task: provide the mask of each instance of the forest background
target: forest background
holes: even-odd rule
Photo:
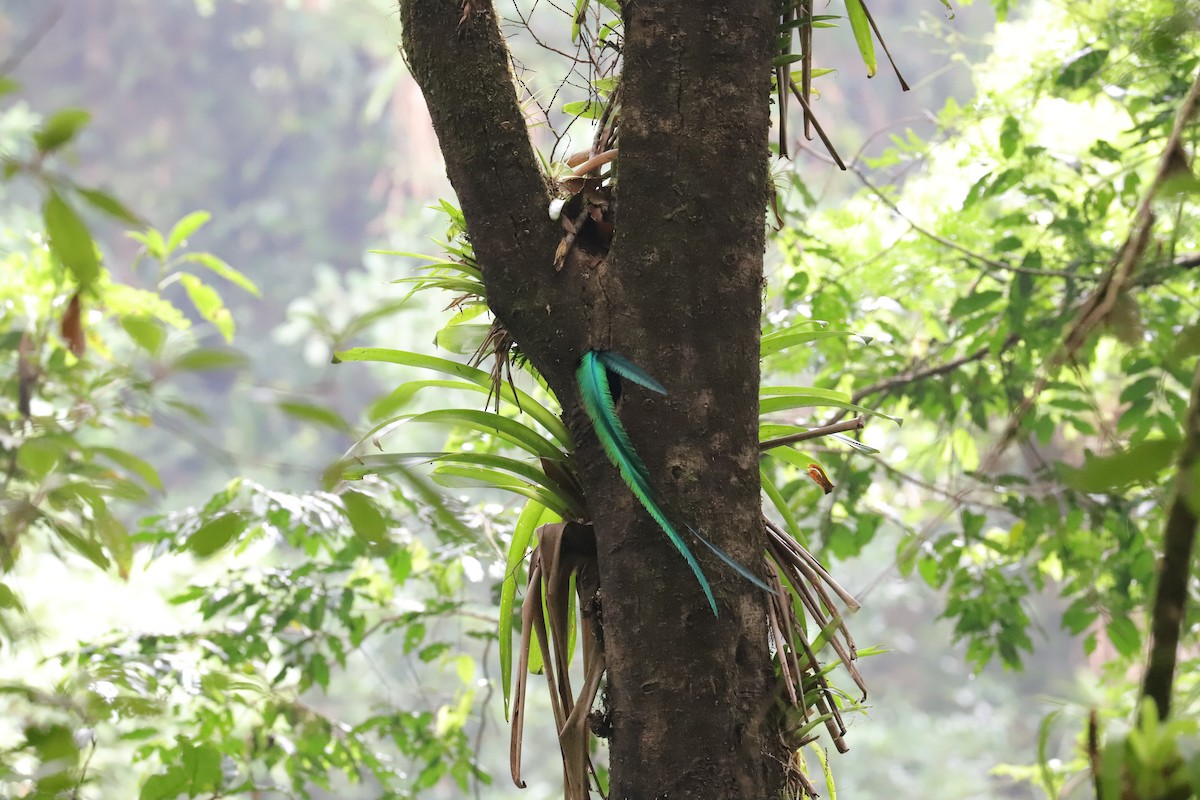
[[[482,408],[483,395],[438,395],[410,383],[421,371],[329,362],[349,346],[404,348],[462,360],[474,349],[473,332],[440,311],[450,297],[407,296],[422,260],[368,250],[439,253],[452,224],[438,198],[452,199],[422,100],[396,52],[399,22],[385,1],[110,0],[80,3],[8,3],[0,13],[3,277],[3,532],[0,795],[19,797],[423,796],[517,796],[506,777],[497,607],[518,508],[500,493],[439,486],[407,460],[365,480],[347,480],[343,456],[378,452],[365,433],[389,418],[456,406]],[[861,662],[871,690],[866,714],[850,716],[849,754],[829,757],[838,790],[860,796],[1023,797],[1091,792],[1082,737],[1092,708],[1116,736],[1132,721],[1147,641],[1148,609],[1197,347],[1194,269],[1200,262],[1194,179],[1156,186],[1157,170],[1200,62],[1195,3],[1101,1],[955,6],[879,2],[872,9],[914,91],[902,94],[884,67],[870,83],[849,26],[823,30],[817,116],[851,169],[839,172],[817,142],[772,166],[780,201],[768,258],[766,333],[822,320],[830,336],[771,353],[764,369],[773,383],[810,385],[905,422],[873,418],[851,448],[832,445],[764,462],[777,490],[777,520],[798,532],[865,606],[851,621],[858,641],[886,650]],[[570,18],[544,5],[527,22],[508,13],[518,74],[548,118],[539,134],[547,155],[588,87],[559,82],[564,66],[525,31],[570,45]],[[1102,280],[1152,193],[1157,213],[1133,283],[1069,370],[1049,371],[1081,305]],[[463,426],[410,424],[389,451],[493,446]],[[982,464],[1040,377],[1050,379],[999,464]],[[557,760],[530,761],[524,797],[561,793]],[[526,753],[556,750],[546,702],[527,723]],[[1176,717],[1196,716],[1196,671],[1180,666]],[[810,459],[821,463],[837,488],[827,496],[805,474]],[[85,225],[103,260],[78,255]],[[1184,657],[1196,656],[1190,616]],[[1181,137],[1190,158],[1196,125]]]

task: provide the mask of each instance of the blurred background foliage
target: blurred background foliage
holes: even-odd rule
[[[495,642],[498,594],[516,510],[496,495],[443,496],[416,470],[340,483],[326,471],[379,418],[448,404],[479,405],[482,397],[387,396],[413,372],[397,367],[329,366],[332,351],[359,344],[432,351],[442,303],[401,301],[417,260],[368,254],[373,249],[437,253],[447,222],[427,205],[449,192],[423,106],[395,51],[396,14],[385,0],[46,0],[0,3],[0,145],[3,155],[0,310],[3,497],[0,501],[0,796],[49,798],[509,796]],[[1184,181],[1160,196],[1150,245],[1108,331],[1051,380],[1013,447],[988,464],[995,437],[1047,364],[1125,238],[1200,61],[1196,2],[1035,1],[956,7],[878,1],[872,8],[914,92],[903,96],[884,74],[868,84],[848,30],[820,31],[816,111],[851,169],[843,174],[808,149],[774,167],[783,220],[768,255],[767,332],[811,317],[870,338],[829,338],[772,359],[771,383],[825,386],[906,421],[902,428],[872,422],[860,436],[878,455],[810,447],[837,487],[828,497],[786,460],[765,461],[810,545],[866,606],[852,621],[857,639],[890,650],[863,665],[872,690],[869,715],[851,720],[851,752],[833,763],[841,792],[941,798],[1089,795],[1080,734],[1091,707],[1119,734],[1131,724],[1168,484],[1197,348],[1195,270],[1200,264],[1195,186]],[[516,10],[506,16],[521,76],[550,120],[534,133],[549,158],[564,103],[586,99],[586,87],[557,84],[564,63],[528,40]],[[497,448],[496,442],[410,426],[401,449]],[[1195,623],[1190,616],[1175,716],[1196,717]],[[558,795],[558,764],[526,764],[527,797]],[[557,751],[546,710],[532,710],[526,753]],[[565,17],[545,8],[528,23],[540,35],[567,38]],[[812,426],[829,420],[785,415],[777,421]]]

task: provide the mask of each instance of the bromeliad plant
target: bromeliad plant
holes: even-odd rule
[[[512,721],[510,763],[513,781],[522,787],[521,752],[528,674],[546,675],[561,749],[567,798],[586,798],[590,781],[599,781],[592,763],[589,732],[605,736],[605,711],[592,709],[603,681],[605,658],[600,619],[602,608],[591,514],[579,480],[571,435],[559,417],[558,404],[500,324],[477,322],[486,312],[483,287],[459,210],[442,202],[451,223],[445,258],[426,257],[420,275],[399,280],[419,291],[438,289],[451,293],[455,317],[437,333],[436,343],[465,357],[467,363],[400,350],[362,347],[337,353],[335,360],[382,362],[432,371],[442,376],[405,382],[375,409],[390,412],[330,470],[332,479],[351,480],[370,474],[409,474],[415,465],[431,464],[430,478],[441,486],[486,488],[519,495],[524,501],[509,542],[500,597],[499,641],[505,713]],[[721,558],[769,594],[769,622],[779,672],[785,689],[794,750],[814,742],[822,725],[839,751],[845,751],[843,710],[859,707],[867,691],[855,664],[859,654],[844,618],[860,606],[809,551],[796,512],[797,480],[812,480],[829,492],[832,486],[819,458],[792,448],[797,443],[827,437],[860,453],[878,452],[845,434],[863,427],[868,416],[901,421],[855,404],[843,393],[809,387],[763,387],[761,403],[762,486],[779,522],[763,514],[769,542],[761,564],[741,566],[719,551]],[[655,391],[662,389],[653,378],[614,354],[588,353],[581,364],[579,378],[588,414],[627,483],[688,561],[717,612],[705,579],[673,524],[658,507],[647,477],[621,425],[609,383],[612,373]],[[764,335],[760,352],[764,360],[795,346],[854,333],[828,330],[819,322],[804,320]],[[441,451],[390,452],[387,437],[412,424],[450,427],[455,445]],[[482,408],[446,408],[419,413],[392,414],[424,389],[459,390],[486,395]],[[778,419],[791,411],[832,407],[860,415],[853,420],[823,427]],[[831,684],[827,675],[840,662],[861,694],[858,700]],[[575,691],[568,672],[577,647],[582,651],[583,687]],[[520,641],[514,649],[514,610],[523,572],[525,588],[520,614]],[[797,753],[796,781],[805,792],[815,794]],[[514,371],[524,371],[534,386],[529,392],[516,386]],[[835,662],[824,665],[819,655],[829,647]],[[490,372],[478,366],[490,356],[493,362]]]

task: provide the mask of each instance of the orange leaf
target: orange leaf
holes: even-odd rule
[[[822,488],[825,494],[831,493],[835,487],[825,471],[820,465],[810,462],[807,472],[810,478]]]
[[[81,357],[86,350],[86,338],[82,322],[81,303],[79,294],[77,291],[69,302],[61,322],[61,333],[63,338],[67,343],[70,350],[76,357]]]

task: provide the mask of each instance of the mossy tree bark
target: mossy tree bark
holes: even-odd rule
[[[775,706],[776,685],[768,651],[765,595],[703,551],[697,554],[719,600],[720,616],[714,619],[689,568],[633,497],[598,445],[576,400],[573,369],[587,349],[614,349],[658,377],[670,392],[665,399],[630,387],[621,402],[621,415],[673,519],[692,524],[745,564],[758,565],[765,541],[760,521],[757,432],[760,322],[767,172],[770,68],[774,25],[768,0],[744,0],[731,4],[697,4],[676,0],[634,0],[626,5],[615,239],[605,260],[574,258],[559,272],[552,264],[562,229],[546,215],[550,198],[526,131],[493,8],[482,1],[437,0],[400,0],[405,55],[424,94],[487,286],[489,304],[560,399],[579,449],[577,455],[597,536],[610,723],[611,798],[770,798],[781,793],[787,758]]]

